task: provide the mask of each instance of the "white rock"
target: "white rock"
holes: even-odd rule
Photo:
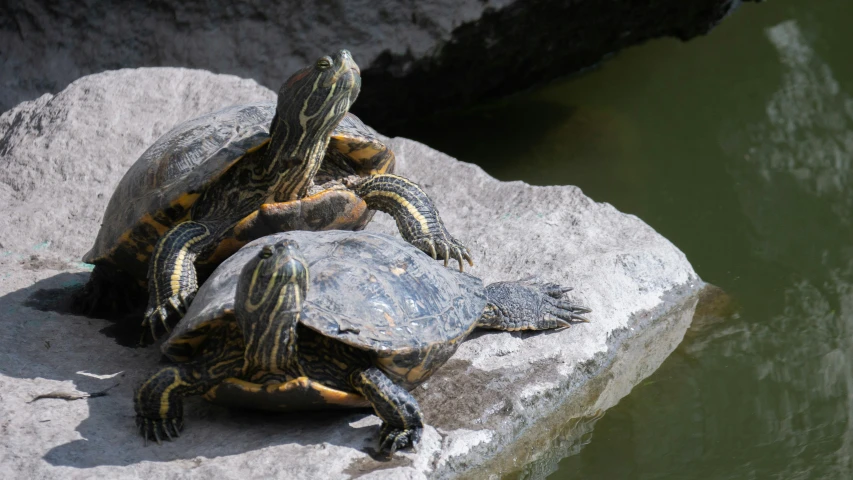
[[[549,447],[551,440],[534,440],[539,426],[573,401],[581,402],[572,415],[589,415],[613,405],[656,368],[677,344],[691,319],[695,293],[703,284],[681,252],[639,219],[587,198],[577,187],[533,187],[520,182],[498,182],[475,166],[458,161],[417,142],[400,138],[389,140],[399,160],[399,172],[420,183],[434,199],[450,231],[469,246],[477,264],[471,271],[489,282],[537,275],[542,279],[576,287],[570,296],[593,308],[592,323],[543,334],[476,333],[428,383],[415,391],[429,423],[418,451],[402,453],[386,464],[368,455],[375,446],[377,422],[364,412],[275,415],[230,411],[194,398],[186,403],[186,433],[176,442],[144,447],[134,425],[132,390],[160,361],[158,350],[122,348],[101,332],[110,322],[31,308],[53,300],[40,290],[81,285],[89,275],[79,259],[93,241],[112,190],[127,168],[150,143],[176,123],[230,104],[274,98],[274,93],[248,80],[184,69],[156,68],[108,72],[79,79],[58,95],[26,102],[0,116],[0,399],[0,464],[11,477],[66,478],[252,477],[323,478],[368,475],[372,478],[450,477],[468,470],[523,468],[505,463],[505,452],[526,441]],[[118,383],[106,396],[75,401],[44,399],[28,403],[36,394],[59,390],[97,392]],[[392,219],[379,214],[369,228],[395,233]],[[522,462],[556,461],[542,449]],[[649,330],[655,337],[625,342]],[[612,364],[601,384],[592,381]]]

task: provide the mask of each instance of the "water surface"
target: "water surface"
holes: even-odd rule
[[[562,459],[550,479],[853,479],[853,249],[851,221],[853,210],[853,3],[849,0],[774,0],[761,4],[747,4],[709,35],[687,43],[663,39],[623,52],[596,71],[525,94],[415,126],[407,135],[483,168],[501,180],[521,179],[533,184],[574,184],[594,199],[641,217],[684,251],[702,278],[727,290],[738,307],[724,316],[697,317],[684,340],[658,371],[595,422],[574,455]],[[510,477],[527,477],[527,472],[511,472]]]

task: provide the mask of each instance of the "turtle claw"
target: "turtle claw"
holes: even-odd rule
[[[171,333],[174,322],[169,321],[171,312],[176,313],[180,319],[185,315],[194,296],[194,293],[181,292],[171,296],[163,302],[162,302],[146,311],[142,325],[149,328],[153,340],[159,339],[158,324],[162,326],[166,333]]]
[[[431,237],[427,237],[415,239],[411,242],[412,244],[435,260],[439,258],[435,243]]]
[[[183,427],[182,420],[178,418],[164,419],[159,418],[155,419],[144,417],[137,414],[136,421],[139,434],[143,437],[145,446],[149,440],[155,440],[159,446],[163,440],[167,440],[171,441],[180,436],[180,432]]]
[[[573,289],[570,287],[562,287],[556,284],[548,283],[540,286],[542,290],[548,297],[545,297],[546,309],[546,321],[554,321],[558,324],[566,327],[571,325],[570,321],[578,321],[590,324],[590,320],[581,315],[593,311],[588,307],[575,304],[567,300],[562,299],[563,295]]]
[[[457,260],[460,271],[464,271],[464,262],[467,262],[470,266],[474,265],[472,258],[467,248],[448,234],[444,234],[442,240],[432,236],[415,239],[411,243],[418,248],[429,255],[436,260],[443,260],[445,268],[447,267],[450,260]]]
[[[592,312],[592,310],[585,306],[574,304],[568,301],[562,300],[553,300],[548,302],[557,309],[560,310],[570,312],[574,315],[579,314],[583,314]]]
[[[539,325],[540,329],[544,328],[547,329],[560,329],[572,327],[569,316],[563,314],[549,309],[549,310],[545,312]]]
[[[163,325],[163,326],[168,334],[171,330],[167,321],[168,317],[168,312],[166,308],[161,306],[146,313],[145,317],[142,324],[143,328],[148,327],[150,331],[152,339],[155,340],[160,337],[157,333],[157,328],[158,324]]]
[[[563,287],[558,284],[554,283],[545,283],[541,284],[544,292],[551,297],[555,299],[560,299],[566,293],[573,290],[573,287]]]
[[[551,319],[552,315],[547,315],[545,319],[553,321],[557,324],[557,328],[567,328],[571,327],[571,323],[565,320],[557,318],[552,318]]]
[[[181,317],[185,314],[187,309],[186,307],[187,305],[182,295],[177,295],[179,296],[174,296],[170,297],[168,301],[173,310],[177,312]]]
[[[470,267],[474,265],[470,254],[467,248],[455,239],[449,236],[450,241],[444,244],[444,248],[446,253],[445,258],[445,266],[447,266],[447,262],[449,258],[455,259],[458,263],[460,273],[464,271],[464,266],[463,261],[467,261]]]
[[[462,249],[462,253],[464,260],[466,260],[470,267],[474,267],[474,263],[470,253],[467,248],[463,247]]]
[[[420,440],[422,434],[423,428],[421,427],[402,429],[391,427],[386,424],[380,429],[379,448],[380,452],[386,452],[390,457],[399,449],[410,447],[414,449],[417,444]]]
[[[464,271],[463,261],[467,262],[472,268],[474,265],[472,258],[466,247],[458,244],[454,246],[453,252],[454,252],[453,258],[457,260],[459,267],[459,271],[462,272]]]
[[[181,293],[180,298],[183,308],[184,314],[188,311],[190,302],[191,302],[191,297],[195,297],[193,296],[186,296],[182,294]]]
[[[167,320],[168,319],[168,315],[164,307],[159,313],[160,322],[161,324],[164,328],[167,334],[171,332],[171,329]]]

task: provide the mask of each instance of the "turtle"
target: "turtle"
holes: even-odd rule
[[[347,49],[325,57],[293,74],[279,89],[277,103],[259,103],[231,106],[177,125],[148,148],[123,176],[109,202],[97,238],[82,261],[95,265],[89,280],[74,300],[79,309],[91,313],[121,311],[143,303],[148,292],[143,321],[156,339],[158,330],[169,330],[176,317],[184,314],[198,288],[198,284],[215,266],[249,241],[278,231],[341,229],[355,230],[363,228],[377,209],[393,215],[403,238],[439,259],[473,263],[468,249],[447,232],[430,198],[417,184],[393,173],[396,158],[374,130],[348,111],[361,89],[360,71]]]
[[[572,289],[531,279],[488,284],[468,273],[440,265],[409,244],[393,236],[367,231],[278,232],[252,242],[221,264],[201,288],[192,306],[160,348],[172,364],[155,372],[136,389],[134,398],[137,426],[145,441],[173,439],[183,430],[183,397],[198,395],[220,405],[277,411],[335,408],[372,407],[381,421],[378,451],[388,453],[418,443],[424,424],[422,411],[410,391],[430,377],[446,361],[475,327],[510,331],[566,328],[592,310],[563,298]]]

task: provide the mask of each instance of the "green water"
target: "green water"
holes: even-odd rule
[[[550,479],[853,479],[853,229],[850,221],[853,208],[853,0],[772,0],[762,4],[747,4],[708,36],[690,42],[658,41],[623,52],[593,73],[416,127],[408,135],[481,167],[502,180],[521,179],[534,184],[575,184],[594,199],[639,216],[682,249],[702,278],[727,290],[738,306],[735,312],[714,323],[697,318],[681,345],[656,372],[595,423],[579,452],[562,460]]]

